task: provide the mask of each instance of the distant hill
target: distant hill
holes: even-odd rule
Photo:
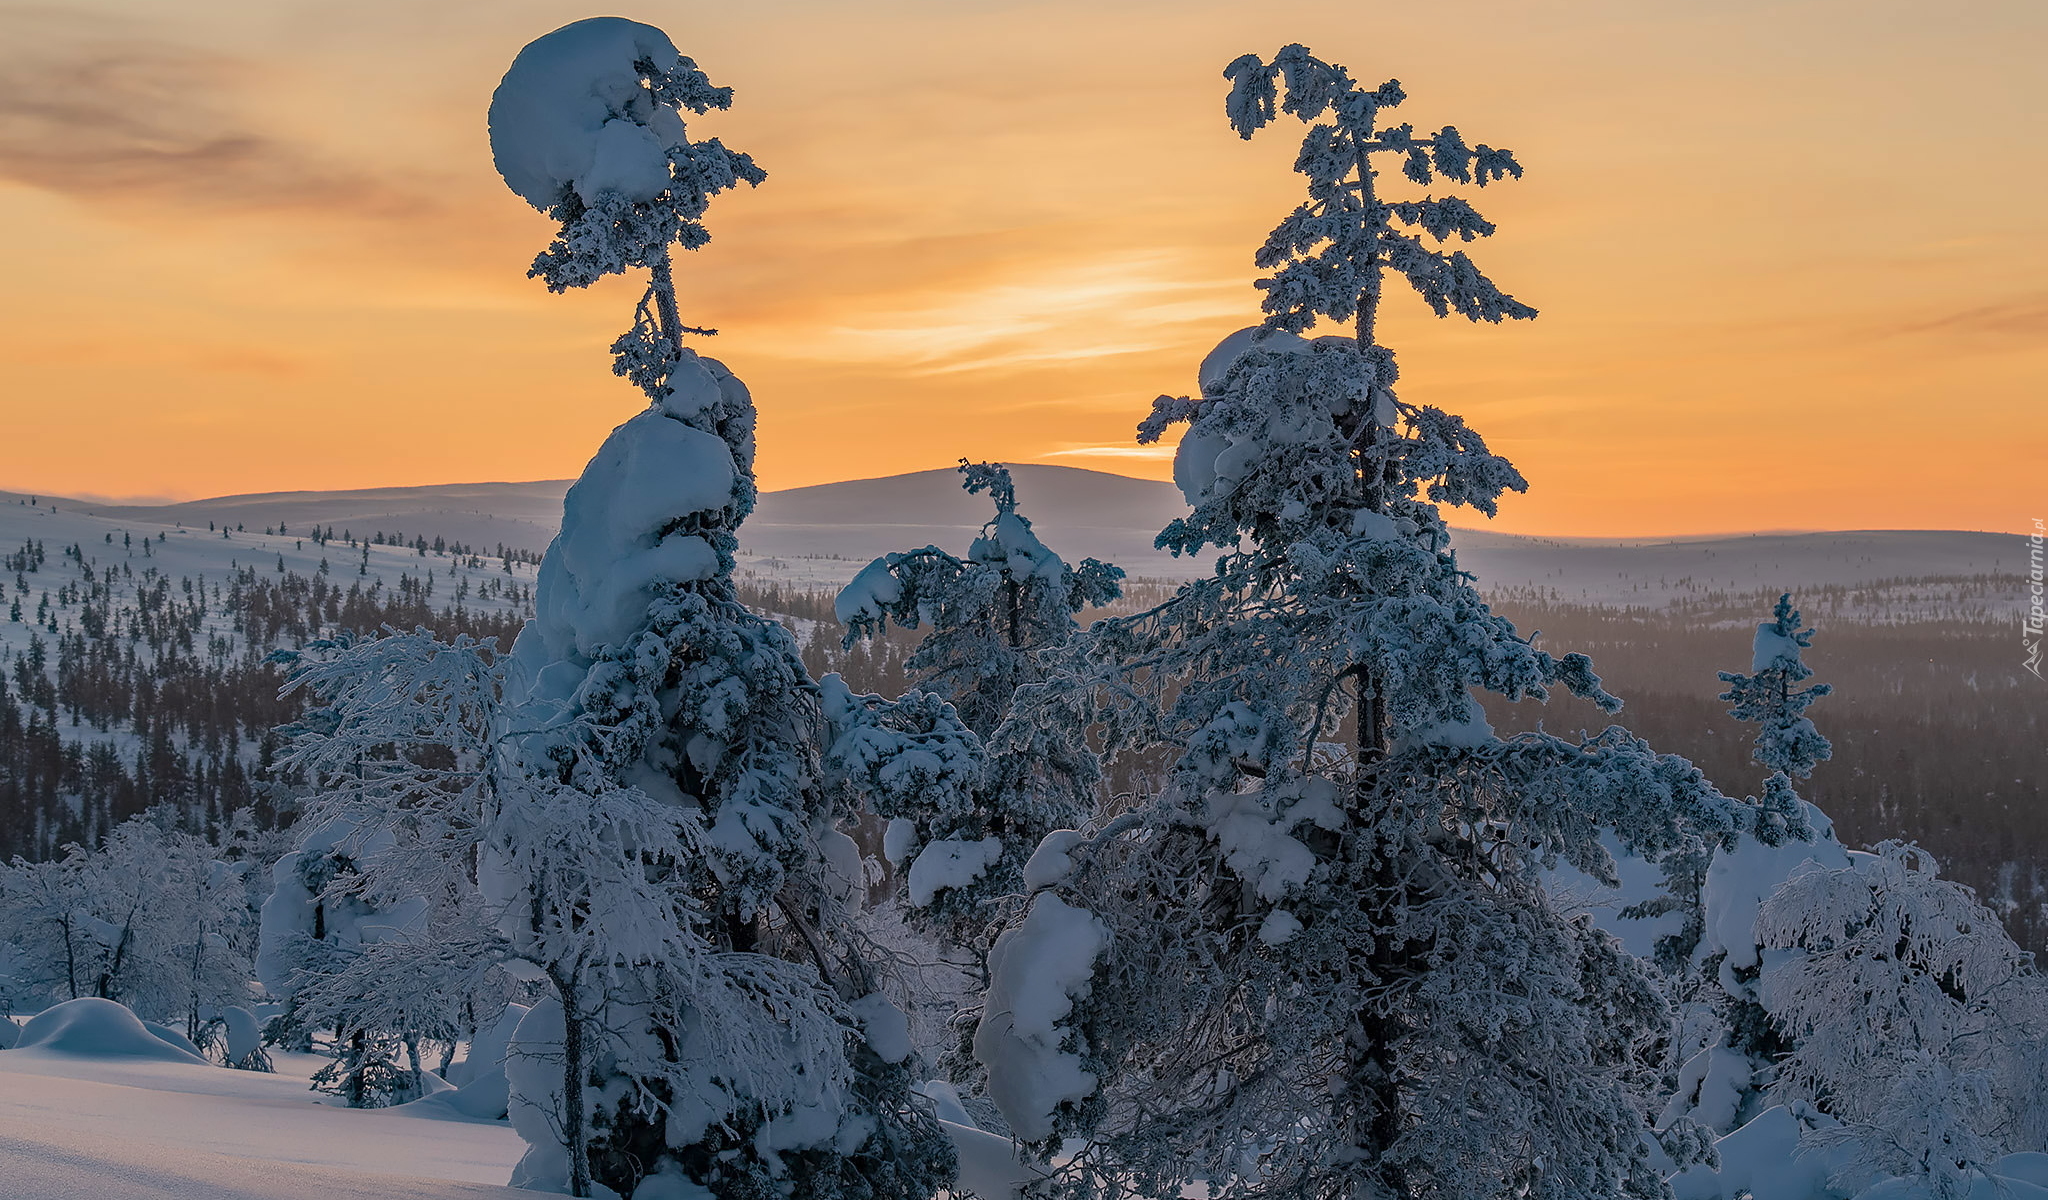
[[[1557,603],[1659,606],[1722,595],[1744,599],[1760,591],[1846,589],[1865,592],[1858,609],[1899,605],[1920,616],[1936,615],[1956,603],[1999,613],[2018,605],[2026,544],[2016,535],[1950,531],[1849,531],[1668,539],[1537,538],[1464,528],[1455,535],[1462,562],[1489,590]],[[817,587],[837,586],[874,556],[931,544],[962,550],[990,512],[986,498],[963,493],[955,470],[940,469],[765,493],[742,530],[743,566],[757,576]],[[437,536],[491,550],[501,545],[538,553],[553,537],[567,480],[227,496],[159,506],[117,506],[55,501],[112,521],[205,528],[206,523],[300,530],[320,525],[353,532]],[[1131,576],[1182,579],[1207,573],[1211,557],[1177,558],[1152,548],[1157,531],[1186,508],[1173,485],[1064,466],[1014,465],[1021,507],[1048,543],[1071,560],[1091,555],[1124,566]]]

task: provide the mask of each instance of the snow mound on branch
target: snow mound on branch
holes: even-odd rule
[[[942,1117],[939,1125],[953,1143],[958,1157],[958,1185],[978,1200],[1018,1200],[1025,1186],[1044,1177],[1046,1172],[1020,1160],[1013,1140]]]
[[[738,467],[725,439],[680,420],[663,407],[646,410],[615,428],[565,496],[561,529],[542,564],[537,590],[535,627],[542,644],[529,648],[521,637],[521,658],[539,651],[538,662],[590,661],[607,646],[620,644],[644,623],[652,587],[711,578],[720,568],[718,553],[705,538],[673,528],[691,516],[718,511],[734,501]],[[721,388],[707,361],[690,356],[677,365],[673,374],[700,390]]]
[[[940,890],[967,887],[1001,857],[1004,845],[999,838],[990,837],[979,840],[943,839],[928,843],[913,862],[908,874],[909,901],[915,907],[923,907],[931,903]]]
[[[1054,886],[1064,881],[1074,869],[1072,853],[1084,840],[1080,831],[1071,829],[1057,829],[1046,834],[1023,868],[1023,884],[1028,891],[1037,891]]]
[[[1266,451],[1269,442],[1294,440],[1300,436],[1300,429],[1271,429],[1261,436],[1244,429],[1232,435],[1192,427],[1182,438],[1174,458],[1174,482],[1190,506],[1198,507],[1213,497],[1230,492]],[[1307,355],[1315,352],[1315,344],[1294,334],[1251,327],[1226,336],[1203,361],[1198,372],[1201,394],[1213,397],[1223,390],[1230,370],[1248,354],[1255,351]]]
[[[1056,587],[1061,584],[1066,573],[1065,562],[1033,533],[1030,522],[1013,512],[999,514],[991,524],[989,536],[977,538],[969,551],[973,560],[1003,567],[1019,582],[1036,577]]]
[[[1096,1089],[1097,1077],[1084,1069],[1079,1032],[1061,1024],[1072,1011],[1075,1000],[1088,996],[1094,964],[1107,943],[1107,931],[1093,912],[1070,906],[1049,893],[1036,897],[1024,922],[1001,935],[989,955],[990,984],[974,1044],[975,1057],[988,1069],[988,1093],[1020,1141],[1037,1142],[1053,1135],[1053,1114],[1060,1104],[1082,1100]]]
[[[892,571],[887,557],[876,559],[860,571],[840,592],[835,600],[835,617],[843,625],[849,625],[859,618],[878,620],[886,610],[886,606],[901,601],[901,585]]]
[[[1792,667],[1802,665],[1801,647],[1797,641],[1779,630],[1776,621],[1759,624],[1753,643],[1752,672],[1759,673],[1778,667]]]
[[[396,839],[388,830],[364,831],[343,822],[331,822],[307,833],[298,850],[281,857],[272,869],[273,891],[260,910],[258,954],[254,963],[258,980],[275,998],[292,995],[291,978],[299,966],[303,943],[311,940],[316,924],[323,927],[323,940],[345,950],[396,938],[425,917],[427,903],[422,899],[405,900],[381,912],[347,899],[323,899],[306,873],[321,866],[321,859],[339,857],[367,864],[396,845]]]
[[[509,1082],[509,1120],[528,1146],[508,1184],[540,1191],[560,1191],[569,1174],[568,1153],[559,1139],[562,1122],[562,1062],[565,1023],[560,1001],[548,996],[532,1007],[517,1023],[504,1060],[504,1072]],[[580,1099],[589,1112],[589,1093]]]
[[[12,1052],[41,1051],[48,1053],[91,1058],[130,1057],[211,1067],[204,1058],[175,1046],[153,1033],[129,1008],[110,1000],[88,997],[60,1003],[28,1020]]]
[[[674,113],[653,103],[635,63],[646,60],[663,69],[676,67],[681,57],[669,37],[655,27],[616,17],[597,17],[571,23],[530,43],[518,54],[492,97],[488,120],[494,162],[509,188],[537,209],[548,211],[573,187],[586,204],[608,189],[635,201],[648,201],[670,186],[669,162],[660,137],[663,115],[673,121]],[[680,142],[680,126],[672,132]]]
[[[907,1016],[884,996],[873,994],[852,1002],[848,1008],[860,1023],[869,1046],[883,1062],[891,1064],[901,1063],[911,1056],[913,1048]]]
[[[255,1015],[250,1009],[240,1006],[230,1006],[221,1010],[221,1016],[224,1022],[228,1062],[239,1063],[261,1049],[261,1027]]]
[[[1787,840],[1774,847],[1751,838],[1744,838],[1736,847],[1715,850],[1701,892],[1704,925],[1702,951],[1706,954],[1725,953],[1721,984],[1733,995],[1747,995],[1751,990],[1737,980],[1732,972],[1760,966],[1760,956],[1754,929],[1763,901],[1809,861],[1829,870],[1849,866],[1849,853],[1834,837],[1830,820],[1816,807],[1801,800],[1806,820],[1814,831],[1812,841]]]

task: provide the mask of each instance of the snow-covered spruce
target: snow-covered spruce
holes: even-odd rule
[[[1122,570],[1089,557],[1073,567],[1040,540],[1018,507],[1013,478],[1002,465],[961,461],[964,489],[988,493],[996,510],[963,557],[933,546],[878,558],[861,571],[837,598],[837,616],[847,627],[846,643],[881,633],[892,621],[906,629],[930,629],[905,664],[923,692],[893,702],[848,696],[833,703],[832,717],[839,733],[829,762],[879,816],[902,823],[886,848],[889,861],[907,872],[908,899],[917,922],[957,946],[984,953],[1002,915],[997,905],[1023,892],[1022,867],[1044,834],[1080,824],[1093,810],[1101,774],[1099,762],[1076,728],[1059,724],[1008,722],[1016,689],[1043,679],[1042,659],[1076,633],[1075,613],[1120,597]],[[942,788],[925,782],[927,746],[953,726],[947,761],[975,762],[946,771]],[[978,736],[988,752],[963,745]]]
[[[926,1197],[953,1177],[955,1154],[927,1104],[916,1099],[900,1032],[878,1008],[876,974],[851,933],[840,814],[821,782],[819,696],[786,629],[739,604],[731,578],[736,529],[754,504],[752,398],[724,365],[684,348],[669,271],[670,246],[703,243],[698,217],[709,194],[761,173],[715,142],[688,144],[673,113],[728,104],[658,31],[608,17],[569,26],[523,51],[493,102],[493,138],[509,185],[564,220],[563,236],[535,265],[551,287],[580,286],[629,266],[648,266],[654,279],[615,367],[649,394],[650,408],[615,429],[565,498],[562,526],[540,569],[537,616],[515,643],[506,689],[500,815],[485,842],[482,882],[516,958],[536,965],[554,993],[522,1021],[507,1062],[513,1121],[532,1145],[513,1182],[588,1196],[603,1187],[624,1196]],[[517,154],[527,136],[560,158]]]
[[[910,1105],[908,1065],[881,1057],[847,1006],[874,993],[878,979],[848,937],[847,890],[835,883],[836,812],[820,782],[818,697],[786,629],[739,604],[730,580],[732,533],[751,500],[752,406],[743,387],[717,364],[683,351],[655,405],[614,432],[565,500],[563,528],[542,565],[538,616],[515,645],[505,730],[523,785],[506,791],[499,827],[487,846],[486,892],[505,913],[516,954],[542,965],[559,999],[527,1020],[555,1022],[555,1032],[521,1030],[524,1057],[583,1063],[587,1113],[561,1112],[561,1077],[536,1096],[532,1069],[511,1072],[514,1119],[536,1144],[516,1181],[557,1187],[574,1169],[574,1143],[582,1124],[593,1181],[628,1195],[644,1178],[685,1178],[726,1196],[791,1186],[799,1196],[928,1195],[951,1171],[951,1151],[932,1118]]]
[[[1752,811],[1721,796],[1684,760],[1659,755],[1618,727],[1575,741],[1540,733],[1495,737],[1469,691],[1540,700],[1559,685],[1614,710],[1586,658],[1539,652],[1485,605],[1457,565],[1438,503],[1491,512],[1523,479],[1456,416],[1396,398],[1394,357],[1373,335],[1383,279],[1403,276],[1435,310],[1485,321],[1533,316],[1457,254],[1424,242],[1493,232],[1462,199],[1382,200],[1372,161],[1393,155],[1413,181],[1488,182],[1521,170],[1507,152],[1379,121],[1404,95],[1393,82],[1369,90],[1293,45],[1268,64],[1251,55],[1230,64],[1229,117],[1246,137],[1283,110],[1313,124],[1298,162],[1310,194],[1260,252],[1267,325],[1229,337],[1202,366],[1200,397],[1161,398],[1139,433],[1148,442],[1186,421],[1174,474],[1193,511],[1160,534],[1165,548],[1220,551],[1216,573],[1146,613],[1098,623],[1073,641],[1060,670],[1019,694],[1016,720],[1098,730],[1109,755],[1165,749],[1176,761],[1163,792],[1084,839],[1064,834],[1030,873],[1046,888],[1002,943],[977,1048],[1010,1126],[1047,1150],[1066,1132],[1091,1139],[1055,1176],[1065,1195],[1165,1195],[1203,1179],[1248,1196],[1650,1197],[1664,1192],[1649,1149],[1649,1050],[1667,1033],[1667,1008],[1651,973],[1602,932],[1558,913],[1541,886],[1541,871],[1561,861],[1611,883],[1614,867],[1601,835],[1652,862],[1701,838],[1720,843],[1753,826]],[[1353,323],[1351,337],[1300,338],[1317,319]]]
[[[847,627],[846,644],[881,633],[892,621],[906,629],[930,628],[905,665],[920,685],[951,701],[969,728],[987,739],[1007,716],[1015,688],[1039,679],[1038,653],[1065,643],[1076,630],[1075,613],[1119,598],[1123,570],[1089,557],[1072,567],[1034,534],[1031,521],[1018,510],[1014,481],[1005,466],[962,460],[959,467],[966,492],[988,493],[996,511],[963,557],[934,546],[884,556],[867,565],[837,597],[836,615]]]
[[[1830,750],[1804,711],[1831,690],[1826,685],[1796,686],[1813,675],[1800,656],[1813,637],[1785,594],[1755,633],[1751,675],[1721,672],[1732,717],[1760,725],[1751,756],[1769,771],[1761,795],[1749,800],[1759,817],[1753,837],[1716,847],[1701,845],[1665,861],[1665,897],[1635,910],[1643,915],[1661,909],[1685,917],[1657,948],[1657,958],[1685,1012],[1677,1048],[1681,1061],[1677,1089],[1665,1106],[1660,1125],[1686,1119],[1724,1135],[1756,1116],[1768,1101],[1775,1063],[1789,1048],[1759,997],[1760,977],[1770,967],[1753,929],[1761,906],[1783,882],[1807,865],[1847,866],[1850,853],[1836,840],[1829,818],[1798,796],[1793,779],[1807,777]]]

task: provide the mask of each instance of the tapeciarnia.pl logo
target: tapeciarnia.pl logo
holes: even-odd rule
[[[2023,667],[2038,678],[2043,678],[2043,642],[2044,628],[2048,628],[2048,583],[2044,583],[2044,538],[2048,538],[2048,526],[2042,518],[2035,518],[2029,539],[2028,606],[2023,622]]]

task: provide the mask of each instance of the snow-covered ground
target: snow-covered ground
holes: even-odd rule
[[[312,577],[326,563],[330,585],[343,590],[358,584],[395,589],[403,578],[434,576],[433,609],[454,603],[459,591],[470,610],[499,611],[515,606],[499,589],[507,583],[531,589],[537,572],[531,563],[515,562],[509,575],[502,560],[488,556],[496,544],[471,543],[485,556],[481,562],[388,544],[353,548],[338,540],[344,527],[361,536],[396,532],[433,538],[454,536],[425,526],[346,526],[336,519],[337,539],[323,546],[309,538],[315,522],[286,520],[280,535],[277,516],[259,524],[252,512],[220,517],[209,531],[206,515],[130,509],[109,516],[67,500],[0,492],[0,559],[16,554],[30,541],[41,543],[46,557],[34,572],[0,571],[0,645],[19,653],[33,635],[51,636],[33,620],[42,595],[49,592],[60,630],[79,616],[79,605],[58,596],[65,586],[82,582],[84,566],[113,581],[115,609],[128,607],[142,583],[159,578],[172,583],[171,598],[182,604],[188,597],[178,585],[185,579],[225,589],[236,572],[253,569],[260,578],[276,579],[282,571]],[[212,604],[194,639],[202,647],[213,634],[234,635],[233,615]],[[18,597],[22,601],[23,621],[5,621],[6,607]],[[63,549],[75,545],[82,550],[83,563],[65,557]],[[152,520],[132,514],[154,512]],[[232,530],[237,520],[247,528]]]
[[[83,1054],[28,1048],[0,1051],[0,1195],[12,1200],[447,1200],[529,1197],[536,1193],[501,1186],[525,1146],[507,1123],[466,1121],[433,1104],[377,1111],[339,1108],[309,1089],[308,1078],[326,1058],[279,1053],[277,1075],[243,1072],[187,1061],[163,1061],[104,1049]]]

